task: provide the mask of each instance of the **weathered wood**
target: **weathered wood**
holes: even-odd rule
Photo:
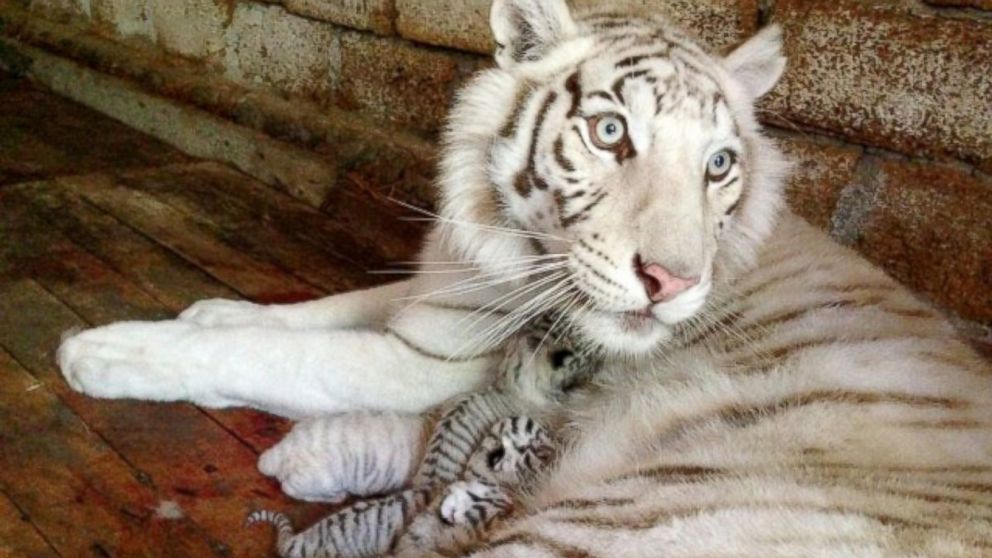
[[[241,298],[238,293],[210,277],[166,249],[142,236],[121,222],[52,183],[34,183],[12,187],[0,195],[0,208],[6,217],[0,224],[0,231],[17,232],[22,241],[0,246],[0,254],[17,249],[18,255],[0,259],[0,267],[9,266],[8,276],[33,277],[41,281],[45,287],[95,325],[119,320],[169,318],[197,300],[214,297]],[[277,442],[292,427],[288,420],[244,409],[221,411],[207,409],[207,414],[256,451],[261,451]],[[57,237],[51,230],[62,230],[62,246],[71,253],[80,252],[82,248],[113,270],[100,270],[101,265],[83,255],[53,258],[52,239]],[[81,287],[76,282],[83,275],[105,285],[102,294]],[[94,268],[88,273],[66,270],[72,261],[77,268]],[[138,286],[159,304],[153,303],[133,287]],[[76,248],[65,246],[66,237],[70,237]],[[34,232],[25,230],[25,223],[34,223]],[[44,221],[24,215],[26,211],[41,217]],[[4,264],[4,260],[21,263]],[[121,292],[132,293],[122,298]]]
[[[30,516],[21,512],[7,496],[0,491],[0,558],[58,558],[58,554],[44,539],[41,533],[31,521]]]
[[[374,199],[355,192],[337,193],[329,202],[330,217],[225,167],[211,163],[191,163],[175,151],[75,105],[0,78],[0,185],[0,237],[0,556],[261,556],[271,549],[272,534],[266,529],[242,530],[244,514],[257,507],[286,508],[301,526],[325,513],[327,507],[293,504],[255,470],[256,452],[274,443],[288,428],[289,422],[248,410],[204,411],[189,405],[96,400],[74,393],[64,382],[54,363],[54,351],[64,330],[124,319],[168,318],[200,298],[245,296],[262,302],[287,302],[381,281],[365,272],[392,259],[410,259],[422,227],[387,216]],[[182,511],[176,520],[155,512]],[[35,177],[42,182],[11,184]]]
[[[7,199],[5,228],[16,231],[11,244],[24,251],[8,253],[6,260],[16,262],[15,268],[31,275],[45,290],[23,287],[17,292],[0,292],[0,345],[6,346],[65,397],[90,426],[181,505],[189,515],[219,540],[229,540],[239,529],[244,516],[259,505],[287,504],[275,485],[255,471],[256,453],[191,405],[165,405],[119,401],[99,402],[70,393],[52,366],[50,355],[64,329],[127,319],[160,318],[164,309],[152,298],[73,243],[34,214]],[[232,422],[224,426],[238,435],[243,428],[260,445],[259,436],[281,437],[289,423],[254,412],[226,413],[220,419]],[[31,328],[28,344],[3,317],[37,313],[58,317],[55,299],[48,300],[51,292],[87,320],[83,322],[64,313],[64,322]],[[250,536],[237,538],[231,544],[235,552],[257,549],[266,542],[267,533],[257,531]]]
[[[275,262],[284,269],[327,292],[337,292],[365,286],[370,279],[365,269],[379,259],[374,251],[357,245],[343,233],[326,239],[322,246],[302,241],[296,236],[272,226],[272,214],[279,212],[267,197],[257,195],[261,191],[269,191],[275,198],[282,195],[229,168],[213,163],[203,163],[196,165],[155,169],[151,171],[123,173],[119,181],[127,187],[144,193],[184,213],[226,243],[245,253]],[[224,195],[224,190],[239,189],[239,196]]]
[[[59,181],[68,189],[182,256],[211,275],[254,300],[266,302],[285,302],[311,299],[323,293],[320,289],[294,276],[275,264],[244,253],[218,240],[209,229],[188,216],[146,194],[126,187],[113,178],[103,175],[69,178]]]
[[[250,556],[258,548],[268,548],[271,534],[262,530],[242,531],[243,520],[249,512],[260,507],[284,506],[289,503],[273,482],[262,477],[255,469],[256,453],[191,405],[115,400],[97,400],[71,392],[54,365],[52,353],[64,330],[88,325],[41,287],[28,280],[0,282],[0,344],[49,389],[58,395],[88,426],[126,459],[142,479],[158,488],[160,499],[176,502],[187,516],[237,556]],[[89,287],[80,282],[80,290],[85,292]]]
[[[0,489],[27,514],[52,546],[63,556],[224,556],[222,549],[188,518],[166,519],[156,517],[154,512],[163,500],[162,494],[153,487],[141,482],[134,469],[95,434],[44,385],[15,362],[9,354],[0,351],[0,443]]]
[[[151,295],[175,314],[202,298],[239,298],[238,293],[174,253],[99,209],[84,201],[55,182],[46,182],[8,188],[5,192],[10,198],[10,204],[16,203],[44,216],[49,225],[60,230],[77,244],[96,256]]]

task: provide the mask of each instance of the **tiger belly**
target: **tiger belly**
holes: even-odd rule
[[[683,345],[651,363],[613,369],[607,396],[575,413],[576,430],[583,433],[548,484],[529,502],[531,511],[493,536],[478,556],[992,556],[992,369],[955,336],[951,326],[939,315],[864,261],[796,218],[788,216],[764,250],[759,267],[716,298],[708,313],[682,330]]]

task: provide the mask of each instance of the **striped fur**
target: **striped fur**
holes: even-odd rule
[[[480,440],[464,456],[444,451],[446,446],[431,446],[412,488],[385,497],[362,501],[331,515],[299,534],[294,533],[291,523],[285,515],[267,510],[253,512],[246,521],[249,526],[259,522],[273,523],[277,530],[277,551],[282,558],[357,558],[381,556],[397,548],[400,555],[417,556],[424,551],[465,545],[473,541],[498,518],[506,514],[512,506],[510,491],[532,481],[543,469],[555,453],[549,433],[531,418],[519,416],[496,419],[489,423]],[[473,424],[478,416],[495,417],[506,408],[499,398],[474,395],[447,413],[448,418]],[[441,423],[436,430],[446,430],[448,426]]]
[[[401,555],[414,556],[439,547],[454,548],[473,542],[494,520],[506,514],[511,502],[508,490],[518,488],[533,480],[554,455],[550,432],[523,412],[546,413],[576,387],[583,385],[598,362],[592,357],[575,354],[567,339],[544,344],[554,318],[538,319],[507,351],[499,370],[497,386],[459,398],[441,407],[410,488],[393,495],[363,501],[331,515],[296,535],[285,515],[263,510],[250,515],[247,523],[268,522],[277,526],[277,550],[282,558],[361,557],[381,555],[397,547]],[[371,487],[394,489],[407,480],[396,475],[421,453],[415,441],[419,439],[419,422],[412,417],[382,413],[358,412],[312,420],[296,427],[289,437],[264,455],[259,467],[264,470],[292,467],[301,459],[308,465],[301,467],[311,495],[331,492],[338,501],[346,494],[369,495]],[[327,464],[313,466],[313,458],[329,457]],[[284,489],[302,480],[292,477],[283,481]]]
[[[787,168],[774,144],[760,134],[752,104],[776,82],[783,64],[776,30],[767,30],[722,59],[712,55],[657,17],[610,13],[570,14],[562,1],[496,0],[492,15],[499,67],[481,75],[463,91],[453,112],[442,168],[444,218],[520,229],[559,236],[517,243],[487,230],[449,230],[452,251],[475,263],[529,253],[568,254],[586,305],[572,319],[588,342],[608,351],[591,391],[566,403],[567,449],[548,478],[516,510],[513,517],[465,555],[478,557],[799,556],[992,556],[992,369],[957,337],[945,319],[865,261],[782,209],[781,182]],[[629,269],[631,246],[684,271],[702,270],[699,293],[687,292],[682,303],[651,309],[660,324],[639,339],[640,329],[612,315],[635,307],[637,288]],[[595,146],[588,123],[605,110],[625,117],[630,136],[606,151]],[[733,147],[734,168],[704,184],[705,152],[698,147],[709,142]]]
[[[573,432],[579,432],[548,483],[532,498],[518,521],[498,532],[474,556],[898,556],[991,556],[992,487],[992,369],[959,340],[944,319],[883,274],[794,217],[784,217],[763,251],[757,268],[726,287],[703,317],[679,329],[680,343],[666,350],[664,358],[605,369],[598,378],[611,378],[600,400],[572,412]]]

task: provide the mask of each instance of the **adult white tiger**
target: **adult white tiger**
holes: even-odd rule
[[[989,370],[940,317],[867,263],[780,209],[784,164],[774,145],[761,136],[751,105],[775,84],[783,68],[777,30],[766,30],[721,60],[656,18],[611,14],[572,16],[563,0],[495,0],[492,17],[499,67],[483,73],[464,89],[452,113],[441,170],[442,218],[422,253],[425,271],[409,282],[285,308],[213,300],[196,305],[175,322],[118,324],[72,336],[60,347],[59,363],[72,386],[94,396],[187,399],[206,405],[250,405],[294,416],[367,407],[415,411],[481,384],[501,341],[528,317],[554,307],[589,341],[616,355],[600,374],[601,393],[573,410],[574,444],[523,513],[490,540],[479,556],[626,556],[927,555],[976,556],[992,553],[992,445]],[[402,313],[390,301],[414,297]]]

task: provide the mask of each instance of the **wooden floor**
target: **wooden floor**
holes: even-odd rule
[[[71,392],[54,365],[53,355],[63,331],[127,319],[166,319],[196,300],[209,297],[241,297],[264,302],[295,301],[378,282],[366,271],[409,258],[421,232],[419,226],[397,219],[398,210],[375,203],[357,192],[339,191],[332,214],[319,213],[223,165],[194,160],[106,118],[19,81],[0,75],[0,556],[268,556],[273,534],[266,528],[244,529],[243,520],[250,511],[261,507],[287,510],[298,523],[312,520],[326,512],[319,506],[291,502],[254,468],[257,455],[287,432],[288,422],[247,410],[213,411],[187,405],[95,400]]]

